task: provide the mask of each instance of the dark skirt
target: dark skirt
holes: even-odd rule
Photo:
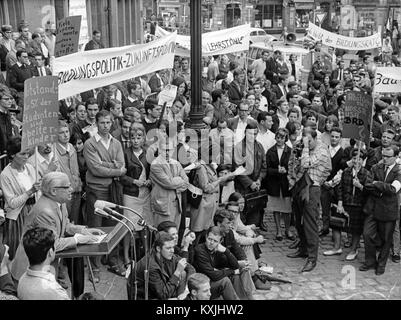
[[[362,207],[350,206],[344,206],[345,211],[348,213],[350,217],[349,228],[348,232],[352,234],[358,235],[362,235],[363,231],[365,216],[362,210]]]
[[[9,260],[13,260],[19,244],[22,238],[23,226],[24,226],[25,218],[28,214],[32,207],[32,205],[25,205],[22,209],[16,220],[6,219],[5,224],[4,233],[5,231],[4,238],[4,243],[9,246]]]

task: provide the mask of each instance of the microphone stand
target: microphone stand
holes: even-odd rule
[[[133,244],[131,247],[131,255],[133,260],[132,259],[130,265],[131,283],[131,287],[135,289],[131,291],[131,295],[129,298],[132,300],[137,300],[137,283],[136,270],[134,273],[133,266],[133,261],[135,262],[136,263],[137,256],[136,251],[136,241],[133,233],[130,228],[130,231],[133,242]],[[129,219],[125,216],[114,210],[113,209],[113,214],[130,222],[133,228],[134,228],[135,224]],[[122,222],[122,221],[112,216],[112,214],[108,214],[112,217],[118,221]],[[124,207],[119,206],[117,207],[121,207],[117,209],[130,209]],[[134,299],[132,299],[132,293],[134,290]],[[145,290],[146,292],[146,288],[145,286]]]
[[[144,227],[144,239],[145,261],[144,279],[145,291],[145,300],[148,300],[149,274],[149,257],[148,238],[149,228],[147,224],[146,224],[142,227]],[[139,217],[143,220],[143,218],[141,215],[131,208],[123,206],[118,205],[114,208],[120,209],[127,210],[133,213]],[[126,217],[119,213],[114,210],[114,212],[113,213],[121,217],[125,218]],[[131,266],[131,273],[132,271],[132,264]],[[136,273],[135,275],[135,282],[136,280]],[[135,238],[134,240],[134,246],[135,244]],[[134,250],[136,251],[135,247]],[[136,257],[136,252],[135,255]]]

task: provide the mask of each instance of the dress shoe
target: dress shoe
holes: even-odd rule
[[[294,253],[287,254],[287,257],[292,258],[307,258],[308,256],[308,254],[299,250],[298,250]]]
[[[367,271],[371,269],[375,269],[377,267],[374,265],[368,265],[364,263],[365,264],[363,264],[359,267],[359,271]]]
[[[307,260],[307,261],[305,265],[302,269],[301,272],[309,272],[313,270],[316,266],[316,261]]]
[[[269,290],[271,289],[271,285],[269,281],[263,282],[256,276],[255,275],[252,279],[254,283],[256,289],[259,290]]]
[[[376,276],[377,275],[381,275],[384,274],[385,270],[385,268],[381,267],[377,267],[375,271]]]
[[[292,241],[294,241],[296,239],[294,235],[289,231],[287,232],[285,232],[285,234],[286,238]]]
[[[396,254],[392,255],[392,261],[395,263],[399,263],[400,261],[400,255],[399,254]]]
[[[289,247],[289,249],[295,249],[299,247],[300,241],[299,239],[295,240]]]
[[[319,237],[321,237],[325,236],[329,234],[329,229],[322,229],[319,233]]]
[[[330,250],[323,252],[323,255],[326,256],[340,255],[342,254],[342,250],[341,248],[337,250]]]
[[[358,254],[358,250],[356,250],[355,253],[350,252],[350,254],[349,252],[345,259],[347,261],[351,261],[355,260]]]

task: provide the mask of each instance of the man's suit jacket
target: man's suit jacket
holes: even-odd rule
[[[277,101],[277,97],[275,91],[274,93],[272,89],[265,89],[261,94],[266,97],[267,100],[269,105],[269,111],[271,111],[271,110],[275,112],[276,111]]]
[[[273,85],[272,87],[272,91],[275,93],[276,97],[277,101],[278,100],[284,96],[284,94],[281,89],[278,85]]]
[[[72,237],[65,237],[67,234],[71,236],[82,230],[83,226],[76,226],[70,222],[65,204],[62,204],[60,211],[58,203],[44,195],[43,195],[32,208],[23,226],[23,234],[28,230],[35,227],[42,227],[53,231],[55,238],[55,250],[56,252],[64,250],[64,249],[76,247],[76,240]],[[17,249],[16,254],[11,267],[11,273],[15,279],[19,280],[22,275],[26,270],[29,264],[28,259],[24,250],[22,240]]]
[[[236,117],[228,119],[227,126],[230,129],[235,133],[235,129],[236,130],[238,126],[239,118],[237,115]],[[252,118],[247,117],[247,124],[252,123],[257,125],[257,121]]]
[[[340,148],[336,153],[331,159],[332,169],[330,174],[326,181],[328,181],[332,180],[339,170],[342,170],[346,168],[347,166],[346,161],[347,163],[347,160],[344,153],[344,150],[341,146]]]
[[[370,184],[370,187],[366,186],[365,189],[367,189],[369,193],[368,200],[365,209],[368,214],[372,214],[374,218],[380,221],[392,221],[400,219],[399,209],[400,205],[399,194],[391,184],[396,181],[401,184],[401,168],[397,163],[392,169],[385,179],[385,167],[383,163],[372,166],[371,173],[372,171],[373,179],[374,183]]]
[[[39,72],[38,67],[33,67],[33,76],[38,77],[40,76]],[[45,74],[41,76],[47,76],[52,75],[52,71],[49,69],[51,68],[45,67]]]
[[[338,68],[334,70],[333,70],[331,74],[331,79],[333,80],[337,80],[339,75],[339,70]],[[344,79],[344,68],[343,71],[343,75],[342,82]]]
[[[245,138],[235,146],[235,153],[234,151],[236,165],[243,165],[245,169],[250,170],[250,168],[248,168],[250,161],[253,161],[252,173],[245,175],[239,175],[235,177],[235,189],[242,194],[246,194],[252,192],[250,188],[251,184],[257,180],[263,181],[266,175],[267,166],[266,165],[266,155],[263,146],[259,142],[255,140],[253,149],[251,153],[253,153],[253,160],[252,158],[252,154],[248,154],[249,150],[246,147],[246,143],[251,143]]]
[[[278,65],[276,61],[273,57],[270,57],[266,62],[266,66],[265,73],[266,79],[270,80],[272,84],[277,84],[278,82],[278,76],[275,76],[274,73],[278,74]]]
[[[11,68],[7,73],[7,82],[11,88],[13,88],[19,92],[23,92],[24,90],[24,81],[28,79],[33,77],[33,69],[31,65],[29,66],[23,66],[19,67],[17,63],[11,67]]]
[[[244,96],[242,92],[240,90],[237,83],[233,81],[229,84],[228,89],[228,95],[230,102],[236,104],[238,107],[241,102]]]

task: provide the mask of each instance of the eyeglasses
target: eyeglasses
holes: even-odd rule
[[[11,98],[5,97],[7,98],[2,98],[2,100],[6,101],[10,101],[13,99]]]
[[[240,112],[248,112],[248,110],[239,109]]]
[[[70,186],[55,186],[54,188],[68,189],[72,187]]]
[[[208,238],[207,239],[208,241],[212,243],[219,243],[220,241],[214,239]]]
[[[390,158],[395,157],[393,155],[389,156],[391,155],[386,155],[382,154],[382,157],[385,158]]]

